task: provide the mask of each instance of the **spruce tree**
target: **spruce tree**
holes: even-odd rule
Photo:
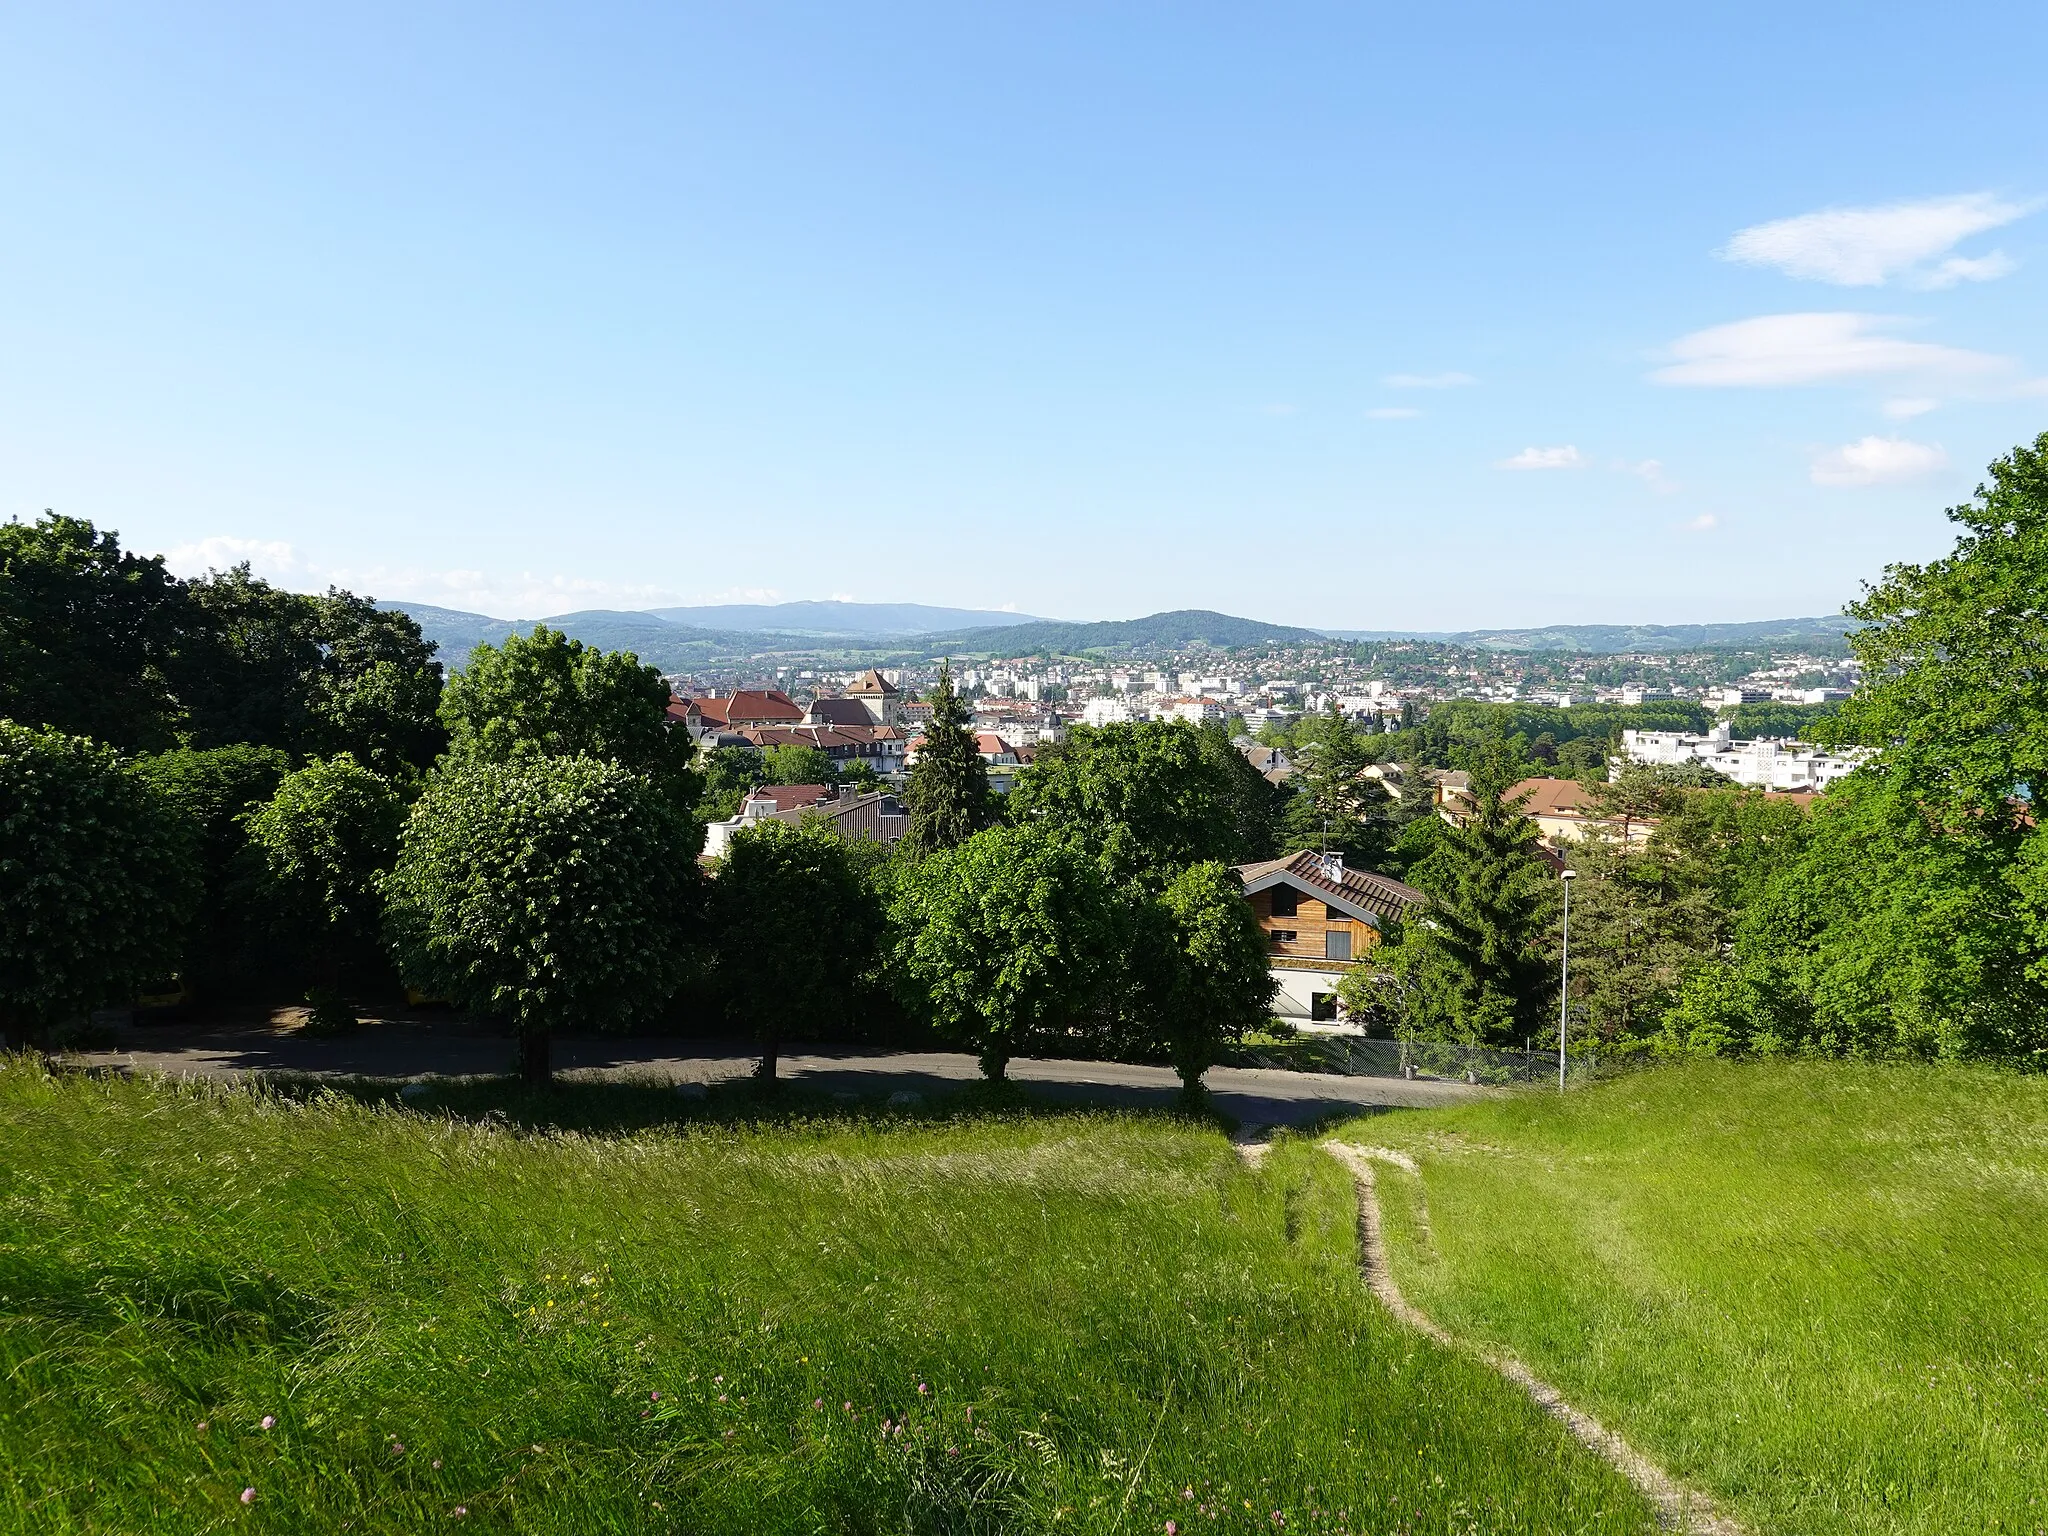
[[[1473,809],[1460,825],[1445,828],[1434,851],[1410,873],[1410,879],[1433,898],[1422,920],[1410,927],[1411,1022],[1420,1032],[1480,1043],[1505,1043],[1523,1038],[1549,1020],[1554,983],[1547,943],[1557,903],[1555,882],[1536,853],[1538,828],[1506,794],[1514,778],[1510,754],[1493,751],[1472,772]]]
[[[969,711],[953,688],[949,664],[942,663],[936,687],[930,698],[933,713],[924,733],[924,745],[912,770],[906,797],[912,820],[903,840],[912,854],[919,857],[958,846],[994,820],[987,768],[978,751]]]

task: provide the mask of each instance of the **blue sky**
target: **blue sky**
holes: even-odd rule
[[[2042,6],[850,5],[18,6],[0,18],[0,516],[71,511],[192,569],[245,557],[273,577],[526,617],[578,608],[846,596],[1108,618],[1187,606],[1346,628],[1735,620],[1832,611],[1889,561],[1933,556],[1989,459],[2048,427],[2048,100],[2038,86],[2048,15]]]

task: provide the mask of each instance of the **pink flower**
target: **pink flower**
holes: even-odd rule
[[[1178,1536],[1179,1527],[1176,1521],[1169,1519],[1164,1524],[1165,1536]]]
[[[661,1397],[661,1393],[657,1390],[650,1393],[650,1401],[659,1401]]]
[[[253,1503],[256,1497],[256,1490],[252,1487],[245,1487],[240,1496],[240,1501],[245,1505]]]
[[[276,1420],[274,1416],[270,1415],[264,1415],[260,1422],[260,1428],[267,1431],[271,1429],[275,1426]]]
[[[210,1426],[208,1421],[203,1420],[197,1422],[196,1428],[198,1432],[204,1433],[208,1431]]]
[[[843,1403],[843,1410],[850,1412],[853,1410],[853,1404],[849,1401]]]
[[[929,1394],[929,1388],[927,1384],[920,1382],[917,1389],[920,1396],[924,1396]]]
[[[821,1397],[820,1399],[814,1399],[813,1408],[815,1410],[821,1410],[823,1405]]]

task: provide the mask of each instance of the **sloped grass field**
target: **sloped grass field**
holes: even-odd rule
[[[1648,1517],[1628,1487],[1483,1369],[1399,1331],[1356,1277],[1353,1191],[1341,1169],[1304,1142],[1282,1146],[1254,1174],[1213,1129],[1179,1121],[1103,1116],[657,1128],[621,1135],[542,1133],[323,1095],[302,1102],[245,1091],[56,1077],[20,1060],[0,1070],[0,1527],[10,1531],[597,1532],[1243,1531],[1433,1533],[1643,1531]]]
[[[1421,1180],[1387,1168],[1378,1177],[1395,1276],[1412,1300],[1454,1333],[1505,1348],[1681,1475],[1724,1499],[1752,1531],[1777,1536],[2048,1531],[2048,1081],[1990,1071],[1831,1064],[1709,1065],[1654,1071],[1562,1097],[1543,1093],[1357,1123],[1346,1135],[1415,1154]]]

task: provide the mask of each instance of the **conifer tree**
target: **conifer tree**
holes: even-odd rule
[[[906,797],[912,820],[903,840],[913,855],[920,857],[958,846],[994,820],[987,768],[978,751],[967,707],[954,691],[949,665],[942,663],[936,687],[930,699],[933,713],[924,733],[925,743],[912,770]]]
[[[1506,794],[1513,781],[1513,754],[1496,749],[1474,764],[1472,776],[1473,809],[1460,825],[1445,828],[1435,849],[1408,877],[1433,898],[1421,920],[1411,925],[1403,959],[1409,988],[1408,1014],[1416,1032],[1478,1043],[1504,1043],[1520,1039],[1546,1023],[1555,998],[1547,944],[1556,905],[1555,883],[1536,853],[1538,828]]]

